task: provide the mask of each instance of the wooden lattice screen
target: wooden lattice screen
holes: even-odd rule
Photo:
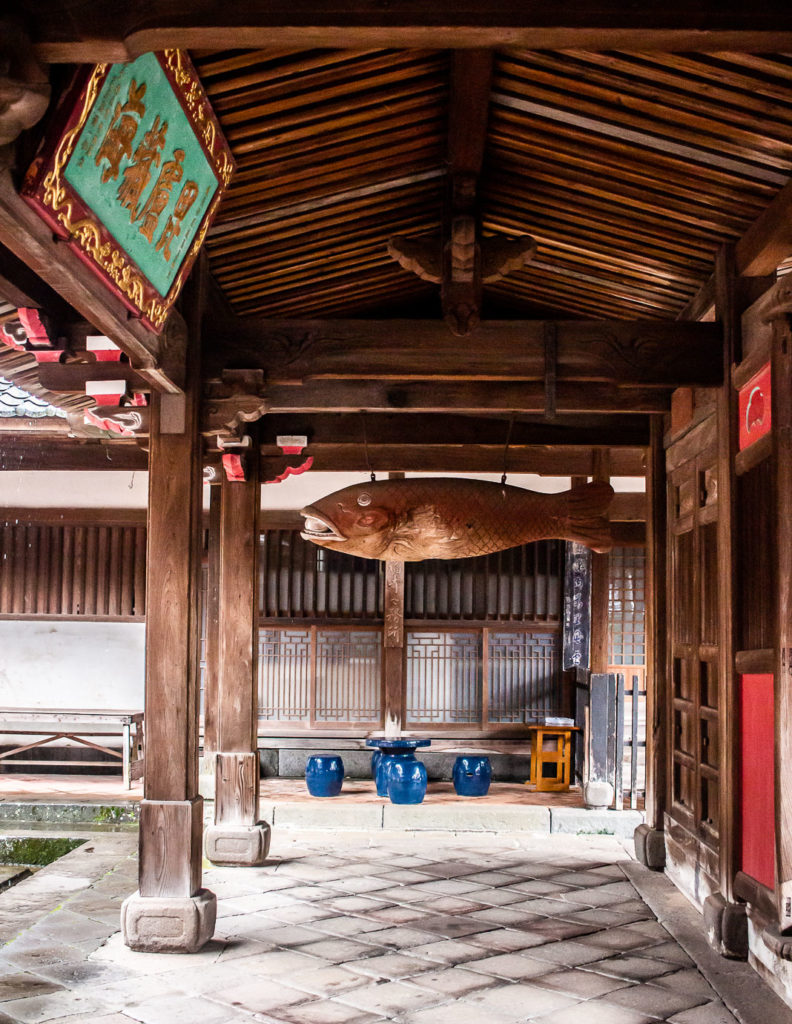
[[[10,517],[0,521],[0,616],[56,616],[114,620],[141,619],[145,617],[146,529],[142,522],[72,522],[60,523]]]

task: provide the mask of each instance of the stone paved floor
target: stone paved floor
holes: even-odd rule
[[[205,884],[219,896],[216,939],[193,956],[132,953],[117,932],[120,900],[135,887],[134,835],[103,835],[0,896],[0,1024],[89,1021],[93,1024],[227,1024],[256,1021],[289,1024],[362,1024],[386,1020],[412,1024],[507,1024],[524,1020],[542,1024],[732,1024],[735,1020],[687,955],[656,920],[625,874],[626,847],[612,837],[413,833],[287,833],[275,834],[270,864],[260,869],[206,869]]]

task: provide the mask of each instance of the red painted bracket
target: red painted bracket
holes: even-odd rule
[[[244,482],[246,478],[243,458],[241,455],[230,452],[226,452],[222,454],[222,464],[226,474],[227,479],[231,482]]]
[[[301,475],[312,467],[314,461],[313,456],[309,456],[302,464],[296,467],[291,466],[287,466],[281,474],[270,480],[262,481],[266,484],[273,484],[283,482],[290,476],[296,476]],[[288,453],[288,449],[284,449],[284,452]]]

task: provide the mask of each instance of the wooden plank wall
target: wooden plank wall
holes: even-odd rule
[[[82,520],[74,518],[55,522],[44,519],[25,519],[5,515],[0,518],[0,617],[58,616],[97,620],[142,620],[145,616],[146,543],[145,521],[136,516],[124,523],[115,514],[105,518],[89,513]]]

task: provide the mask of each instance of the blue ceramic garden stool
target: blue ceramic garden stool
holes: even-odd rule
[[[384,797],[389,795],[388,782],[391,765],[398,760],[409,761],[416,764],[415,751],[417,747],[429,746],[431,741],[426,739],[400,737],[396,738],[376,737],[368,737],[365,745],[375,748],[381,756],[375,765],[376,753],[372,759],[372,767],[376,784],[377,796]]]
[[[417,804],[422,802],[426,793],[427,785],[427,772],[424,764],[411,755],[396,756],[390,763],[387,778],[387,793],[392,804]]]
[[[341,792],[344,774],[344,766],[341,757],[333,755],[334,756],[313,756],[308,759],[305,776],[308,790],[311,795],[317,797],[335,797]]]
[[[461,796],[478,797],[485,796],[489,789],[491,781],[492,771],[489,758],[485,756],[460,756],[455,759],[452,777],[456,793]]]

